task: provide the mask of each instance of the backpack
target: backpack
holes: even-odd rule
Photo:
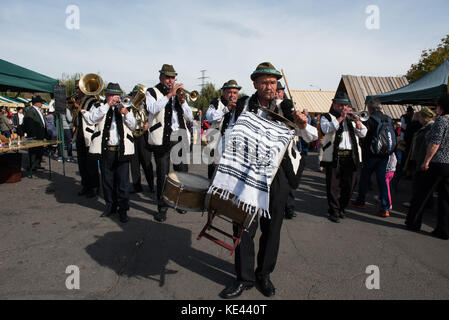
[[[371,115],[371,118],[375,120],[378,124],[376,132],[373,136],[370,146],[370,150],[374,155],[384,156],[389,155],[393,153],[396,147],[396,143],[397,143],[393,125],[390,117],[386,116],[385,118],[381,120],[376,116]]]

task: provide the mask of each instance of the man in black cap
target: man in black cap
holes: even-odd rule
[[[148,124],[147,122],[144,128],[143,127],[145,134],[138,136],[134,135],[134,144],[135,152],[134,157],[130,160],[131,168],[131,173],[133,184],[133,193],[139,193],[143,191],[141,180],[141,172],[140,167],[142,166],[144,173],[145,177],[147,181],[150,193],[154,193],[154,183],[153,168],[151,159],[152,153],[147,147],[148,133]],[[129,95],[132,100],[135,97],[138,91],[138,86],[136,85],[130,93]],[[146,112],[144,103],[140,106],[136,106],[136,107],[144,109]]]
[[[320,167],[321,166],[325,168],[329,220],[336,223],[340,222],[340,218],[345,218],[345,209],[349,203],[354,188],[357,180],[357,170],[361,160],[361,152],[359,144],[359,138],[365,137],[367,130],[360,120],[352,121],[350,118],[353,110],[349,107],[349,100],[346,93],[337,92],[332,104],[330,112],[322,115],[320,122],[321,130],[323,134],[323,155]]]
[[[261,236],[259,242],[259,251],[257,255],[257,267],[254,271],[255,261],[254,239],[259,222],[255,218],[248,231],[243,232],[238,246],[235,251],[236,281],[222,291],[219,295],[225,299],[235,298],[241,295],[243,291],[252,288],[256,283],[263,294],[268,297],[275,295],[275,288],[270,279],[270,275],[274,270],[276,263],[279,248],[280,234],[288,194],[291,188],[296,188],[298,183],[297,178],[297,171],[293,168],[289,153],[287,151],[270,186],[269,211],[271,218],[260,217]],[[222,131],[231,130],[243,110],[253,112],[263,117],[265,113],[260,107],[266,107],[290,120],[295,122],[299,128],[297,134],[303,136],[307,140],[316,139],[317,135],[316,129],[307,124],[307,119],[301,112],[277,106],[275,101],[276,95],[277,81],[282,77],[281,73],[269,62],[260,63],[250,77],[257,92],[250,97],[239,98],[234,112],[227,113],[224,117]],[[237,235],[238,227],[234,225],[234,235]]]
[[[27,138],[31,138],[39,140],[45,139],[47,135],[46,123],[41,109],[44,102],[40,95],[34,95],[32,98],[32,106],[26,113],[23,124],[24,128],[24,132],[27,134]],[[37,147],[28,149],[30,162],[30,169],[33,170],[40,169],[44,169],[41,165],[43,154],[44,147]]]
[[[106,209],[101,216],[108,216],[118,211],[120,221],[125,224],[128,220],[127,212],[129,209],[129,162],[134,154],[134,141],[132,132],[136,127],[136,121],[134,114],[120,104],[120,98],[122,91],[118,83],[109,83],[105,91],[106,97],[106,103],[97,103],[93,109],[89,112],[83,110],[84,115],[90,123],[97,124],[95,132],[92,136],[92,142],[89,149],[90,153],[100,159],[101,163],[101,174],[104,198],[106,203]]]
[[[211,124],[211,128],[218,130],[220,130],[222,125],[223,119],[226,114],[230,112],[234,112],[238,98],[239,92],[241,88],[235,80],[230,80],[223,84],[221,89],[222,93],[221,97],[212,100],[208,109],[206,113],[206,117],[207,121]],[[208,165],[208,178],[211,179],[215,170],[216,164],[212,163]]]
[[[75,121],[72,120],[75,132],[74,134],[76,145],[79,173],[80,173],[82,189],[78,193],[79,196],[85,196],[88,198],[93,198],[97,196],[100,183],[100,177],[98,167],[98,160],[89,153],[89,149],[92,135],[95,129],[95,125],[87,122],[82,115],[82,111],[80,111],[75,115]],[[79,110],[90,112],[91,108],[99,101],[94,97],[89,97],[84,94],[79,87],[79,80],[76,80],[75,86],[76,90],[74,106]]]
[[[168,208],[162,198],[162,190],[165,179],[170,170],[170,151],[172,147],[179,143],[179,141],[171,141],[171,137],[172,133],[183,135],[181,143],[185,143],[183,150],[189,150],[190,142],[190,135],[186,121],[193,122],[193,116],[192,111],[186,101],[186,97],[182,95],[177,95],[178,89],[182,88],[182,83],[175,84],[176,71],[172,65],[164,64],[161,69],[159,78],[160,83],[154,87],[147,90],[146,97],[146,104],[149,115],[148,119],[149,125],[148,143],[154,154],[156,164],[157,188],[158,212],[155,217],[157,221],[162,222],[166,220],[166,213]],[[188,172],[188,165],[185,163],[172,164],[175,171]],[[186,211],[178,209],[178,213],[186,213]],[[182,153],[177,156],[183,157]]]

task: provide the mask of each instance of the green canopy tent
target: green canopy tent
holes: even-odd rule
[[[443,63],[434,70],[414,82],[395,90],[381,94],[367,96],[365,101],[367,102],[372,99],[378,99],[383,104],[403,104],[426,105],[435,105],[437,100],[440,96],[448,91],[449,63],[449,59],[446,59]]]
[[[5,91],[10,90],[14,92],[41,92],[54,93],[54,86],[59,83],[57,79],[54,79],[33,71],[22,67],[4,60],[0,59],[0,91]]]

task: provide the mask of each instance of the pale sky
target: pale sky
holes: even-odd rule
[[[0,27],[2,31],[1,58],[51,77],[60,78],[62,74],[99,72],[106,82],[118,82],[124,90],[130,91],[137,82],[149,86],[157,85],[160,67],[165,63],[173,64],[178,74],[178,81],[183,82],[187,90],[199,90],[201,70],[206,69],[207,80],[219,88],[226,80],[235,79],[243,87],[242,91],[250,95],[254,90],[249,76],[260,62],[269,61],[278,69],[284,69],[291,90],[336,90],[342,74],[378,76],[393,76],[404,75],[411,65],[419,60],[422,50],[436,47],[442,38],[449,33],[449,0],[419,1],[385,0],[321,1],[236,1],[232,0],[164,1],[63,1],[27,1],[21,0],[9,1],[1,0]],[[365,22],[371,15],[365,11],[370,4],[379,7],[379,29],[369,30]],[[79,29],[68,29],[66,25],[69,15],[65,11],[70,4],[79,7]]]

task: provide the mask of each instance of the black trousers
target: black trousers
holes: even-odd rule
[[[328,213],[331,215],[337,216],[344,211],[344,210],[348,205],[357,181],[357,174],[356,167],[352,158],[353,157],[341,157],[336,168],[330,166],[326,167],[325,174],[326,172],[326,186],[328,205]]]
[[[97,159],[90,154],[89,153],[89,148],[84,145],[84,143],[78,143],[77,141],[77,146],[78,166],[81,178],[81,185],[85,188],[89,189],[94,188],[99,188],[99,182],[100,178],[99,176],[98,163]]]
[[[129,208],[129,161],[118,161],[118,151],[106,151],[102,153],[101,169],[103,192],[106,206],[110,208],[117,207],[119,213],[125,213]]]
[[[30,169],[35,170],[41,165],[41,162],[43,157],[44,147],[37,147],[33,148],[29,148],[28,151],[29,157]]]
[[[214,173],[217,165],[215,164],[208,164],[208,179],[212,179]]]
[[[295,202],[294,191],[292,188],[289,193],[285,209],[285,213],[293,213],[295,208]],[[298,171],[299,181],[302,177],[302,175],[306,165],[305,155],[302,155]]]
[[[160,151],[154,151],[154,155],[155,159],[156,167],[157,191],[158,209],[168,207],[162,199],[162,192],[166,177],[169,173],[170,169],[170,152],[171,148],[177,143],[172,143],[168,150]],[[174,171],[181,172],[188,172],[188,165],[183,163],[177,165],[173,164]]]
[[[438,191],[438,217],[436,229],[442,236],[449,237],[449,164],[441,164],[431,163],[428,169],[420,181],[421,182],[413,196],[406,220],[407,225],[418,230],[421,228],[423,212],[427,201],[432,195],[434,191]]]
[[[134,185],[141,185],[141,174],[140,165],[143,168],[145,177],[149,187],[152,188],[154,187],[154,183],[153,166],[151,160],[151,153],[146,146],[146,135],[143,135],[139,137],[134,137],[135,154],[130,162],[131,166],[131,172],[132,180]]]
[[[280,234],[284,215],[284,211],[290,189],[286,176],[282,168],[279,169],[271,185],[270,194],[270,206],[269,208],[271,219],[260,217],[260,222],[261,236],[259,240],[259,250],[257,256],[257,269],[254,271],[255,261],[254,239],[258,226],[257,218],[255,218],[248,231],[243,231],[240,242],[235,251],[235,267],[237,280],[247,283],[253,283],[255,280],[255,276],[267,276],[274,271],[277,259],[280,241]],[[234,224],[234,235],[237,235],[238,227]]]

